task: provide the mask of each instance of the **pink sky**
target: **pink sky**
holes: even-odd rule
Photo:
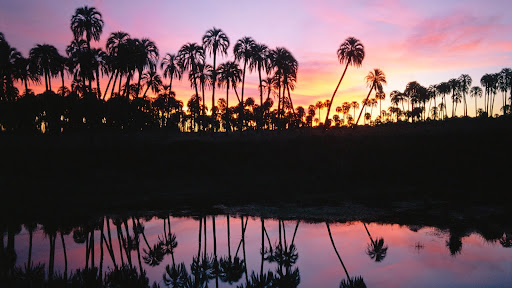
[[[56,46],[61,54],[72,38],[70,20],[76,8],[86,5],[95,7],[102,13],[105,24],[101,41],[92,45],[104,48],[105,41],[111,32],[122,30],[137,38],[148,37],[156,43],[162,57],[167,53],[176,53],[182,45],[188,42],[200,42],[205,32],[214,26],[223,30],[230,37],[229,57],[219,58],[219,63],[232,59],[232,47],[240,37],[249,36],[271,48],[284,47],[291,51],[299,63],[297,88],[292,94],[295,105],[307,105],[330,98],[344,67],[338,63],[336,52],[341,42],[351,35],[357,38],[365,45],[366,56],[361,68],[350,67],[335,99],[334,107],[345,101],[361,100],[368,94],[364,78],[372,68],[381,68],[387,76],[388,85],[384,87],[388,95],[393,90],[403,90],[408,82],[417,81],[426,86],[468,74],[473,78],[473,85],[478,85],[483,74],[499,72],[502,68],[512,66],[512,22],[507,1],[496,0],[482,1],[409,1],[389,0],[341,1],[337,0],[317,1],[136,1],[49,1],[26,0],[3,3],[0,13],[0,28],[9,43],[27,56],[30,49],[37,44],[47,43]],[[186,79],[173,85],[178,98],[185,102],[193,93]],[[246,81],[246,95],[258,99],[257,73],[250,73]],[[474,114],[474,101],[468,101],[470,115]],[[225,96],[225,91],[217,89],[216,98]],[[390,104],[387,98],[382,107],[386,107]],[[209,90],[206,95],[209,100],[211,96]]]

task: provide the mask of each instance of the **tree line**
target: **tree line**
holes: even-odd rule
[[[448,118],[446,96],[452,96],[452,118],[456,115],[457,104],[461,104],[467,117],[467,96],[478,98],[484,96],[484,105],[474,113],[481,116],[493,116],[495,96],[501,91],[503,98],[502,114],[507,114],[510,106],[506,104],[506,94],[512,91],[512,69],[506,68],[498,73],[484,75],[480,81],[485,90],[471,86],[471,77],[466,75],[426,88],[416,82],[410,82],[403,92],[397,91],[390,92],[391,106],[383,110],[381,105],[386,96],[383,90],[387,78],[382,70],[374,69],[364,78],[370,91],[360,106],[357,101],[345,102],[332,111],[335,115],[330,118],[332,103],[349,66],[360,67],[365,57],[364,45],[355,37],[348,37],[340,46],[337,52],[338,60],[345,68],[330,100],[320,101],[307,107],[294,107],[291,94],[297,83],[298,62],[289,50],[283,47],[271,48],[248,37],[240,38],[233,46],[234,59],[218,64],[217,56],[226,56],[231,45],[229,37],[220,29],[214,27],[205,32],[201,43],[186,43],[175,54],[167,53],[162,57],[155,43],[147,38],[135,38],[120,30],[109,35],[104,49],[91,47],[91,42],[100,40],[104,24],[102,14],[93,7],[84,6],[77,9],[71,19],[70,28],[74,36],[63,55],[51,44],[36,44],[26,58],[6,41],[4,34],[0,33],[0,123],[2,130],[56,133],[74,129],[93,128],[133,129],[166,128],[177,131],[217,131],[290,129],[320,125],[324,127],[358,125],[361,118],[366,125],[396,121],[439,120]],[[173,87],[173,81],[182,79],[187,73],[193,94],[186,103],[177,99]],[[252,72],[258,73],[258,96],[248,97],[245,87],[246,75]],[[35,95],[28,85],[44,83],[45,92]],[[372,120],[377,101],[379,102],[379,116]],[[106,87],[101,87],[100,80],[103,76],[109,78]],[[206,90],[211,91],[211,106],[207,105]],[[230,106],[230,92],[236,95],[235,105]],[[52,83],[54,77],[60,79],[57,90]],[[71,77],[71,87],[65,86],[65,77]],[[327,109],[324,122],[320,114],[323,108]],[[213,59],[212,65],[206,62],[207,55]],[[148,97],[149,89],[155,94],[155,98]],[[225,99],[216,93],[225,90]],[[24,89],[20,92],[16,84]],[[273,107],[277,98],[277,109]]]

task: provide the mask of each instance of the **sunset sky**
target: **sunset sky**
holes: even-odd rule
[[[393,90],[403,90],[408,82],[415,80],[426,86],[468,74],[473,78],[473,85],[479,85],[482,74],[499,72],[503,67],[512,67],[512,21],[510,3],[503,0],[475,1],[412,1],[384,0],[342,1],[338,0],[300,1],[110,1],[33,0],[12,1],[3,0],[0,12],[0,28],[9,44],[27,56],[30,49],[37,44],[47,43],[56,46],[62,55],[72,38],[70,20],[76,8],[86,5],[95,7],[102,13],[105,24],[100,42],[93,43],[94,47],[103,47],[111,32],[124,31],[137,38],[148,37],[156,43],[162,57],[167,53],[176,53],[182,45],[188,42],[200,42],[205,32],[214,26],[223,30],[230,37],[231,44],[228,57],[220,58],[219,63],[232,59],[232,48],[237,40],[246,35],[272,48],[285,46],[299,62],[297,89],[291,94],[295,105],[307,105],[330,98],[343,69],[337,60],[336,52],[341,42],[351,35],[357,38],[365,45],[366,56],[361,68],[350,67],[335,99],[334,108],[345,101],[362,100],[368,92],[363,78],[372,68],[381,68],[387,76],[388,85],[384,87],[387,95]],[[193,93],[187,78],[173,86],[179,99],[186,101]],[[248,78],[246,95],[257,98],[257,73],[251,73]],[[472,99],[468,102],[470,115],[474,115],[474,103]],[[221,90],[215,97],[225,97],[225,91]],[[389,105],[388,95],[383,107]],[[41,92],[41,88],[32,87],[37,92]],[[501,103],[501,95],[496,102]]]

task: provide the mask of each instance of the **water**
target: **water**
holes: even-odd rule
[[[246,287],[263,274],[279,287],[339,287],[342,280],[347,280],[347,272],[352,280],[361,277],[367,287],[512,287],[512,248],[507,248],[512,242],[512,235],[502,234],[501,238],[485,239],[480,234],[443,230],[433,227],[409,226],[357,222],[345,223],[328,223],[311,223],[295,220],[284,221],[251,217],[240,216],[229,216],[229,241],[228,236],[228,217],[224,215],[202,217],[145,217],[103,218],[80,227],[44,226],[39,223],[33,233],[31,255],[32,267],[43,264],[45,273],[31,278],[44,277],[46,281],[62,281],[65,271],[68,279],[76,278],[77,270],[83,271],[85,267],[101,267],[103,279],[114,279],[113,275],[107,276],[114,268],[113,256],[117,266],[133,267],[133,274],[150,284],[155,283],[165,288],[166,265],[177,267],[183,263],[191,282],[199,284],[204,277],[209,278],[201,283],[212,287]],[[5,283],[20,283],[26,276],[30,237],[28,226],[2,227],[1,278]],[[224,270],[214,264],[229,258],[247,262],[247,278],[242,264],[232,284],[225,281]],[[194,258],[204,260],[205,248],[208,261],[201,261],[205,268],[195,275],[191,269]],[[265,253],[262,267],[262,240]],[[56,275],[49,279],[51,267]],[[64,253],[60,230],[66,247]],[[128,234],[132,245],[122,244],[127,242]],[[140,275],[141,268],[147,279]],[[332,245],[329,229],[336,249]],[[131,246],[131,251],[127,252],[126,246]],[[172,248],[174,236],[176,247]]]

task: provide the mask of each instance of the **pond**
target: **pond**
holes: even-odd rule
[[[314,222],[302,220],[285,220],[235,215],[175,216],[170,213],[161,213],[156,216],[106,216],[80,225],[46,224],[1,225],[0,280],[8,287],[24,286],[30,282],[35,287],[65,283],[72,287],[90,286],[125,287],[136,282],[133,287],[339,287],[347,287],[367,287],[510,287],[512,283],[512,234],[501,232],[492,240],[477,233],[420,226],[355,222]]]

